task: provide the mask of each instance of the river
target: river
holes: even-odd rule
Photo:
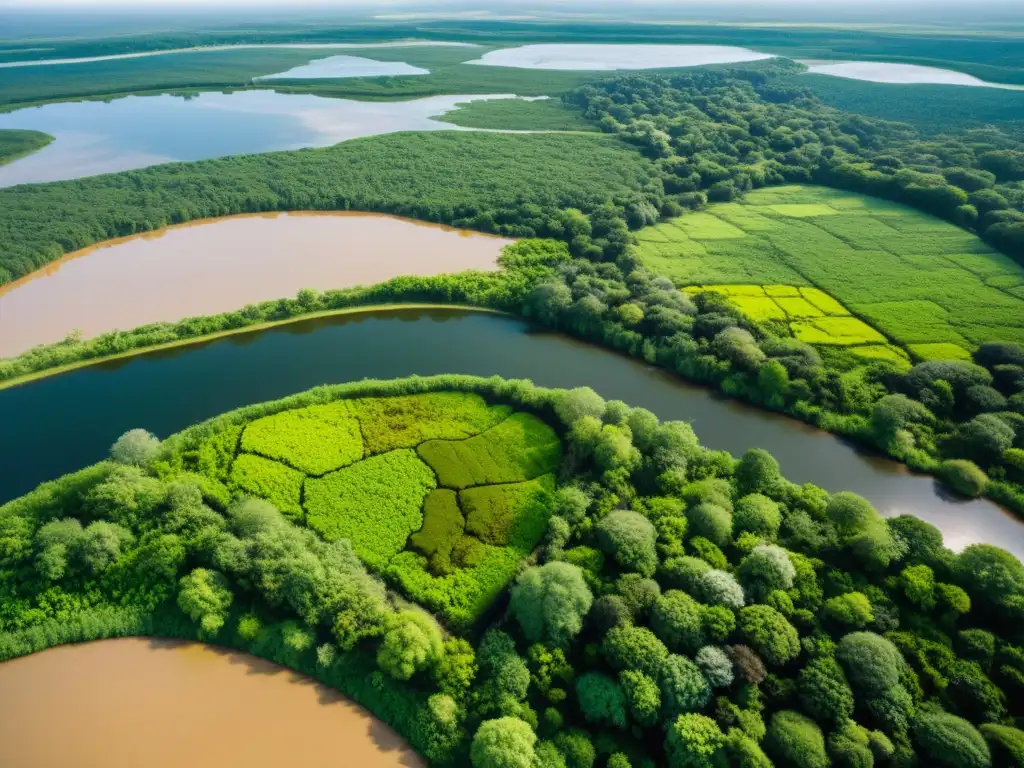
[[[77,328],[86,338],[117,329],[127,330],[149,323],[231,311],[251,303],[296,295],[303,287],[321,290],[375,284],[400,275],[427,275],[496,269],[501,249],[512,240],[393,216],[348,212],[258,214],[199,221],[104,243],[70,254],[13,283],[0,287],[0,357],[14,356],[35,345],[60,341]]]
[[[1021,523],[987,500],[962,501],[948,497],[931,477],[914,475],[897,462],[864,453],[836,437],[785,417],[728,400],[635,360],[556,334],[536,332],[519,319],[470,311],[414,309],[319,318],[85,368],[0,391],[0,467],[0,501],[15,497],[43,482],[102,459],[111,443],[128,428],[143,427],[162,437],[233,408],[298,392],[319,384],[420,374],[460,373],[530,379],[539,385],[556,387],[591,386],[605,397],[650,409],[662,418],[690,420],[704,445],[738,455],[752,447],[766,448],[780,461],[784,473],[795,482],[813,482],[831,491],[852,490],[871,500],[885,515],[912,513],[942,528],[948,545],[956,550],[974,542],[992,542],[1024,558]]]
[[[333,690],[281,667],[249,655],[199,644],[139,638],[128,638],[61,647],[0,664],[0,764],[7,768],[139,768],[178,768],[182,766],[279,766],[376,768],[423,767],[426,763],[390,728]]]

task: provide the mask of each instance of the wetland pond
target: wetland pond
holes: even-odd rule
[[[794,482],[813,482],[830,491],[851,490],[868,498],[886,515],[911,513],[940,527],[950,548],[959,549],[973,542],[990,542],[1024,557],[1024,527],[1007,512],[987,500],[962,501],[948,497],[931,477],[912,474],[897,462],[861,452],[839,438],[788,418],[724,399],[645,364],[559,334],[536,332],[516,318],[464,310],[419,308],[312,319],[199,344],[88,367],[0,391],[0,467],[0,503],[51,479],[102,459],[118,435],[139,426],[164,437],[230,409],[299,392],[317,385],[371,378],[457,373],[530,379],[544,387],[591,386],[603,396],[650,409],[663,419],[690,420],[703,445],[738,455],[753,447],[766,448],[778,459],[786,476]]]
[[[987,82],[971,75],[957,71],[927,66],[884,62],[860,61],[830,62],[810,60],[803,60],[799,62],[807,65],[809,73],[826,75],[872,82],[895,84],[926,84],[959,85],[1017,90],[1023,87],[1019,86]]]
[[[303,288],[323,290],[375,284],[400,275],[425,275],[494,269],[502,248],[512,240],[391,216],[349,212],[302,212],[246,215],[195,222],[103,243],[71,254],[0,289],[0,357],[14,356],[38,344],[60,341],[76,328],[86,338],[117,329],[129,329],[154,322],[232,311],[251,303],[294,296]]]
[[[333,690],[296,673],[247,654],[195,643],[130,637],[61,647],[0,664],[0,764],[7,768],[74,766],[78,768],[169,768],[192,765],[283,766],[374,768],[423,768],[426,764],[392,729]]]
[[[267,90],[247,90],[230,93],[205,92],[185,97],[166,94],[154,96],[129,96],[113,100],[53,103],[0,114],[0,129],[36,130],[55,136],[55,140],[39,151],[0,167],[0,187],[78,178],[98,174],[129,170],[170,162],[328,146],[351,139],[402,131],[469,130],[435,120],[461,103],[488,99],[515,98],[511,95],[437,96],[401,102],[366,102],[298,94],[285,94]]]
[[[533,69],[601,71],[685,67],[742,62],[773,58],[774,55],[734,46],[709,45],[625,44],[536,44],[495,50],[486,53],[478,59],[466,63],[480,65]]]

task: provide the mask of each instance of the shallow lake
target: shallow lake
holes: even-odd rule
[[[69,179],[178,161],[192,161],[216,157],[326,146],[355,138],[401,131],[460,130],[434,119],[455,108],[460,103],[489,98],[512,98],[506,95],[476,96],[439,96],[393,103],[355,101],[261,90],[226,93],[205,92],[191,97],[167,95],[126,97],[107,102],[96,101],[56,103],[0,114],[0,129],[26,129],[46,132],[56,139],[38,152],[0,167],[0,186]]]
[[[333,690],[272,663],[245,654],[199,644],[131,637],[62,647],[0,664],[0,764],[7,768],[35,768],[67,766],[78,768],[177,768],[181,766],[348,766],[362,768],[420,767],[426,764],[392,729]]]
[[[502,248],[512,240],[397,217],[351,212],[302,212],[247,215],[200,221],[108,242],[75,252],[13,283],[0,287],[0,357],[14,356],[38,344],[60,341],[77,328],[86,338],[117,329],[129,329],[149,323],[231,311],[251,303],[295,295],[303,288],[322,290],[374,284],[402,275],[432,275],[470,270],[494,270]]]
[[[534,332],[519,319],[470,311],[414,309],[321,318],[82,369],[0,391],[0,467],[0,500],[7,500],[45,481],[100,460],[118,435],[134,427],[144,427],[162,437],[230,409],[295,393],[320,384],[421,374],[460,373],[531,379],[539,385],[558,387],[591,386],[605,397],[650,409],[664,419],[690,420],[704,445],[738,454],[758,446],[773,452],[791,481],[815,483],[831,491],[852,490],[871,500],[885,514],[911,513],[942,528],[948,545],[956,549],[978,541],[994,543],[1024,557],[1024,527],[992,502],[950,500],[930,477],[912,475],[899,463],[860,452],[833,436],[796,421],[721,398],[642,363],[558,334]]]
[[[327,79],[359,77],[424,75],[429,74],[429,70],[396,61],[381,61],[355,56],[340,55],[315,60],[280,73],[257,77],[256,80],[282,80]]]
[[[773,58],[774,55],[734,46],[704,45],[610,44],[536,44],[490,51],[477,60],[466,62],[471,64],[534,69],[599,71],[683,67],[742,62]]]
[[[809,73],[821,74],[873,82],[900,84],[937,84],[974,86],[1016,89],[1020,87],[987,82],[962,72],[926,66],[883,62],[852,61],[846,62],[828,62],[802,61],[809,66]]]

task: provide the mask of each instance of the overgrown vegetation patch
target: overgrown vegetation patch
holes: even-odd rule
[[[968,351],[985,341],[1024,342],[1024,302],[1018,288],[1024,284],[1024,268],[954,225],[899,204],[843,191],[818,187],[784,186],[754,190],[741,200],[726,202],[639,231],[641,259],[653,270],[683,285],[697,284],[728,289],[734,285],[777,283],[800,287],[800,296],[791,301],[765,302],[761,296],[730,294],[731,298],[755,319],[780,319],[777,307],[781,306],[788,317],[848,314],[837,310],[844,305],[904,346],[946,344]],[[864,324],[810,321],[802,326],[798,338],[816,344],[829,343],[826,338],[842,339],[841,344],[882,343]],[[813,295],[805,292],[814,287],[822,290]],[[943,348],[931,347],[931,355]],[[946,348],[951,356],[963,356]]]
[[[233,462],[230,476],[229,487],[243,494],[263,498],[272,503],[283,513],[291,517],[300,519],[304,516],[301,504],[302,485],[305,477],[301,472],[275,461],[251,454],[240,454]]]
[[[327,405],[292,411],[287,411],[257,420],[247,425],[243,433],[241,446],[243,450],[282,461],[307,474],[320,475],[353,463],[363,457],[363,448],[359,430],[359,423],[348,415],[347,409]]]

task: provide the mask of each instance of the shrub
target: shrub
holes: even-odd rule
[[[620,728],[626,728],[626,700],[622,688],[614,680],[600,673],[590,671],[576,679],[576,688],[580,709],[586,719],[590,722],[601,725],[609,725]]]
[[[661,664],[658,677],[664,717],[673,718],[683,713],[704,709],[710,700],[712,692],[708,682],[694,662],[685,656],[671,655]]]
[[[203,635],[215,635],[222,626],[233,598],[227,578],[219,572],[201,568],[197,568],[179,581],[178,605],[184,613],[199,624]]]
[[[601,645],[601,652],[611,667],[617,671],[638,670],[655,678],[668,654],[667,648],[655,634],[645,627],[627,626],[619,626],[608,631]]]
[[[628,573],[621,576],[616,580],[615,587],[618,594],[622,597],[634,618],[639,619],[644,618],[661,593],[660,587],[657,581],[641,577],[638,573]]]
[[[638,670],[624,670],[619,677],[623,692],[631,714],[636,722],[643,727],[650,727],[656,724],[660,719],[661,694],[657,683],[652,677]]]
[[[589,621],[598,633],[602,635],[614,627],[631,623],[633,618],[628,606],[623,598],[618,595],[605,595],[595,600],[588,617]]]
[[[798,687],[800,703],[808,714],[817,721],[838,723],[852,716],[854,709],[854,700],[853,695],[842,669],[834,658],[827,656],[812,658],[800,673]]]
[[[837,768],[873,768],[875,758],[870,746],[870,738],[867,730],[850,719],[840,723],[838,728],[829,735],[828,742],[828,752]]]
[[[826,600],[824,610],[827,617],[836,622],[855,629],[860,629],[866,626],[874,620],[871,602],[862,592],[852,592]]]
[[[398,680],[407,680],[418,671],[437,663],[443,655],[443,642],[440,629],[436,622],[427,614],[417,610],[409,610],[398,614],[393,620],[392,626],[385,634],[377,655],[377,661],[382,670]]]
[[[550,642],[556,645],[566,645],[582,628],[584,618],[590,609],[593,598],[580,569],[567,563],[552,562],[542,566],[528,569],[519,578],[511,593],[509,611],[518,622],[525,636],[532,642]]]
[[[778,462],[771,454],[762,449],[751,449],[744,453],[737,465],[735,471],[735,481],[737,494],[742,497],[751,494],[763,494],[767,496],[773,496],[781,492],[785,485]]]
[[[788,590],[793,586],[796,570],[786,550],[774,545],[759,545],[741,561],[738,571],[739,579],[748,593],[762,597],[775,590]]]
[[[768,540],[773,540],[777,537],[782,520],[782,516],[778,504],[762,494],[755,493],[743,497],[735,503],[733,515],[733,525],[735,533],[749,532]]]
[[[696,664],[713,688],[730,686],[733,680],[733,665],[731,660],[723,649],[713,646],[705,646],[698,651],[694,659]]]
[[[680,589],[693,593],[697,593],[703,575],[712,570],[712,566],[705,561],[698,558],[686,556],[668,558],[662,565],[663,580],[672,587]]]
[[[776,609],[763,605],[746,606],[740,611],[739,630],[748,643],[770,664],[782,666],[798,656],[800,652],[799,636],[795,628]]]
[[[158,438],[144,429],[132,429],[120,436],[110,449],[111,459],[120,464],[135,466],[146,466],[155,458],[160,449],[161,444]]]
[[[994,765],[1000,768],[1024,768],[1024,731],[1009,726],[990,723],[985,723],[980,726],[979,730],[989,746]]]
[[[971,599],[1000,612],[1006,612],[1019,616],[1024,598],[1024,567],[1018,559],[1004,550],[990,544],[973,544],[966,547],[955,559],[954,570],[958,582],[967,590]]]
[[[845,635],[838,643],[837,658],[842,665],[850,682],[858,692],[869,698],[881,695],[898,684],[905,665],[904,659],[897,648],[888,640],[872,632],[856,632]]]
[[[700,536],[707,539],[718,546],[723,546],[730,541],[732,530],[732,516],[728,509],[706,502],[690,508],[686,513],[689,532],[695,536]]]
[[[555,745],[565,759],[566,768],[593,768],[596,758],[596,751],[587,733],[580,730],[573,729],[559,733],[554,740]]]
[[[701,575],[694,590],[701,599],[707,604],[724,606],[728,608],[737,610],[745,605],[743,589],[734,577],[729,573],[719,570],[710,570]]]
[[[1014,430],[995,414],[986,413],[960,424],[957,428],[954,439],[960,453],[966,457],[986,466],[999,461],[1004,452],[1012,447],[1015,435]]]
[[[922,713],[914,721],[914,738],[932,760],[939,765],[949,768],[986,768],[992,764],[989,748],[983,736],[967,720],[942,712]]]
[[[534,746],[536,742],[536,735],[527,723],[515,717],[504,717],[483,722],[474,736],[471,747],[471,758],[474,768],[532,768],[535,757]]]
[[[619,566],[628,571],[634,571],[644,576],[653,576],[658,563],[657,551],[655,547],[656,531],[652,523],[639,513],[627,510],[617,510],[612,512],[599,522],[596,529],[599,544],[606,553],[614,557]]]
[[[719,763],[726,738],[714,720],[699,714],[683,714],[678,716],[668,729],[665,745],[669,767],[674,768],[709,768]]]
[[[805,716],[793,711],[780,711],[773,716],[769,725],[765,743],[766,751],[778,765],[789,766],[796,768],[829,768],[830,761],[826,752],[824,738],[820,729],[814,722]]]
[[[950,487],[955,491],[963,495],[976,498],[984,494],[988,481],[988,476],[975,464],[969,460],[951,459],[942,462],[936,471],[939,477]]]
[[[431,572],[444,575],[453,569],[452,552],[464,533],[465,521],[459,508],[455,492],[447,489],[437,489],[427,494],[423,508],[423,524],[421,529],[410,537],[409,544],[427,557]]]
[[[700,605],[688,595],[678,590],[669,590],[659,597],[652,608],[650,623],[656,635],[672,650],[687,652],[694,652],[703,645],[702,614]]]

